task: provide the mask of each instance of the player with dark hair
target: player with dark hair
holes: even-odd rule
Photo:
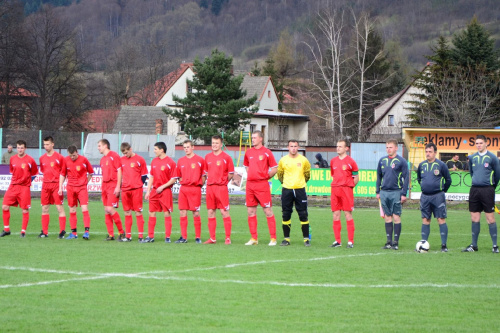
[[[26,154],[27,143],[23,140],[19,140],[16,142],[17,148],[17,155],[12,156],[9,163],[9,170],[12,175],[10,184],[4,196],[2,205],[4,229],[0,236],[1,237],[7,236],[11,234],[10,227],[10,206],[19,206],[22,210],[22,227],[20,236],[24,238],[29,221],[29,210],[31,207],[31,196],[30,189],[31,183],[38,171],[37,165],[34,159],[30,156]]]
[[[469,208],[472,224],[472,243],[461,252],[473,252],[478,251],[477,243],[480,230],[480,225],[481,211],[485,213],[493,246],[492,253],[499,253],[499,249],[497,245],[497,226],[494,215],[495,205],[495,190],[500,180],[500,164],[497,156],[487,150],[487,138],[483,135],[476,135],[475,145],[478,151],[469,157],[469,169],[472,180],[472,184],[469,195]]]
[[[125,232],[124,232],[120,216],[116,210],[119,204],[119,198],[121,189],[122,177],[122,169],[120,156],[115,152],[110,150],[110,142],[106,139],[101,139],[98,143],[98,150],[103,156],[100,161],[100,165],[102,173],[102,200],[105,212],[105,221],[108,232],[107,241],[115,240],[113,222],[114,222],[119,232],[119,240],[125,238]]]
[[[338,156],[332,159],[330,163],[330,168],[332,180],[331,185],[331,209],[333,213],[333,228],[335,240],[330,247],[341,247],[341,210],[345,215],[348,238],[347,248],[353,248],[355,227],[354,221],[352,216],[352,212],[354,208],[354,196],[353,189],[357,184],[359,180],[359,170],[356,163],[347,153],[350,149],[350,142],[346,140],[338,140],[336,149]]]
[[[141,243],[150,243],[154,242],[154,232],[156,224],[156,212],[164,212],[165,232],[165,243],[171,243],[171,239],[172,221],[171,214],[173,210],[173,200],[171,188],[176,181],[176,164],[171,158],[166,155],[167,148],[165,142],[157,142],[154,146],[154,152],[156,156],[152,161],[145,199],[149,201],[148,235]]]
[[[66,178],[67,180],[66,192],[70,215],[69,219],[70,223],[71,233],[66,239],[78,239],[77,228],[77,206],[80,205],[83,217],[84,229],[83,239],[89,240],[90,223],[91,221],[88,209],[88,203],[89,199],[87,185],[91,178],[94,172],[93,167],[86,157],[78,154],[77,146],[70,145],[67,149],[69,155],[64,159],[65,168],[62,169],[59,180],[59,195],[62,195],[63,191],[63,185]]]
[[[54,150],[54,140],[52,136],[48,136],[43,139],[43,143],[46,153],[40,157],[40,172],[43,176],[41,195],[42,214],[41,219],[42,230],[38,237],[43,238],[48,237],[48,231],[50,219],[49,211],[50,205],[55,205],[59,214],[59,238],[62,239],[66,233],[65,229],[66,225],[66,217],[63,205],[63,195],[58,193],[59,187],[59,179],[61,172],[64,168],[64,157]]]
[[[254,131],[251,136],[252,144],[253,147],[247,150],[244,157],[244,165],[247,171],[246,198],[246,202],[248,217],[248,222],[251,238],[245,245],[258,245],[257,220],[257,205],[260,204],[266,216],[270,237],[270,241],[269,246],[274,246],[277,244],[276,239],[276,223],[274,214],[272,208],[272,201],[269,183],[269,179],[276,174],[278,165],[272,152],[267,148],[263,146],[263,133],[260,131]]]
[[[283,246],[290,246],[291,217],[294,205],[300,220],[304,246],[310,246],[309,235],[309,220],[308,218],[306,184],[310,177],[310,172],[311,166],[308,160],[303,155],[298,152],[299,145],[297,140],[288,140],[288,148],[289,154],[281,158],[278,165],[277,173],[278,179],[282,184],[282,193],[281,197],[282,209],[282,226],[284,235],[284,239],[280,245]]]
[[[204,244],[216,244],[216,209],[219,209],[223,218],[225,233],[225,244],[232,244],[230,239],[231,233],[232,221],[229,212],[230,205],[227,185],[234,175],[234,164],[232,158],[222,150],[223,144],[222,136],[216,135],[211,139],[212,152],[205,156],[205,173],[207,177],[206,198],[206,202],[208,213],[208,226],[210,238]]]
[[[385,215],[385,227],[387,239],[386,244],[381,248],[399,250],[398,244],[401,231],[401,223],[402,205],[406,200],[409,184],[409,174],[407,161],[401,156],[397,154],[398,146],[397,140],[391,139],[386,142],[386,150],[388,155],[379,160],[377,168],[377,176],[376,189],[377,197],[380,201]],[[394,241],[391,239],[394,231]]]
[[[437,147],[434,143],[428,143],[425,147],[426,160],[420,163],[417,170],[417,180],[421,187],[420,207],[422,220],[422,224],[421,231],[422,239],[427,241],[430,233],[430,225],[432,213],[437,220],[439,225],[441,239],[441,252],[448,252],[447,244],[448,228],[446,222],[447,212],[445,195],[451,184],[451,177],[447,165],[436,157]]]
[[[187,231],[188,221],[187,210],[192,211],[195,231],[195,242],[201,244],[201,219],[200,215],[201,199],[201,190],[206,178],[204,174],[205,167],[205,163],[204,159],[194,153],[194,143],[190,140],[185,140],[183,145],[185,156],[178,160],[175,178],[178,178],[181,186],[178,199],[178,206],[180,213],[180,220],[181,236],[175,243],[187,243]]]
[[[142,214],[143,206],[143,186],[147,179],[148,172],[145,159],[141,156],[134,153],[130,144],[124,141],[121,145],[120,149],[123,155],[121,158],[123,178],[121,187],[122,191],[121,195],[125,218],[125,225],[126,233],[125,237],[120,240],[123,242],[131,242],[131,232],[133,221],[132,210],[135,212],[138,232],[138,239],[140,243],[143,239],[144,227],[144,219]]]

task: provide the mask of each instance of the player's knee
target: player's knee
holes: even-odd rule
[[[299,216],[299,220],[303,222],[308,221],[308,215],[307,211],[299,211],[297,212]]]

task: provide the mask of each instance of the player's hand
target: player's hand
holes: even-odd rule
[[[402,195],[401,198],[401,202],[402,204],[406,202],[407,198],[407,197]]]
[[[156,193],[160,194],[164,189],[164,185],[161,186],[156,189]]]
[[[376,194],[376,197],[379,201],[380,199],[380,194]]]
[[[144,199],[147,200],[149,200],[150,194],[150,192],[147,192],[145,195]]]
[[[115,188],[114,192],[112,193],[117,197],[121,196],[120,195],[120,188]]]
[[[59,190],[58,193],[59,196],[62,196],[63,192],[62,190]]]

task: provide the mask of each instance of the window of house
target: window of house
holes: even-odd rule
[[[394,115],[389,115],[388,118],[388,126],[392,126],[396,125],[394,123]]]
[[[186,83],[186,90],[188,93],[192,93],[192,91],[193,91],[191,86]]]
[[[279,140],[282,141],[287,141],[288,139],[288,134],[289,126],[287,125],[279,125]]]
[[[268,95],[269,99],[271,96],[271,92],[272,91],[268,90]]]
[[[256,125],[254,124],[250,124],[250,133],[253,133],[256,129]]]

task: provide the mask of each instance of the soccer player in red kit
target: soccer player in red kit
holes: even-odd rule
[[[335,239],[331,247],[341,247],[341,211],[344,211],[348,237],[348,241],[347,248],[353,248],[354,233],[355,229],[352,213],[354,206],[353,188],[355,187],[359,179],[357,163],[346,153],[350,148],[350,143],[346,140],[339,140],[337,143],[337,150],[338,156],[332,159],[330,164],[332,180],[331,187],[331,207],[333,214],[333,228]]]
[[[143,239],[144,225],[144,219],[142,214],[143,206],[143,186],[147,178],[148,172],[145,160],[142,156],[134,153],[130,144],[124,141],[121,145],[120,149],[123,155],[121,158],[123,179],[122,184],[122,191],[121,195],[125,218],[125,229],[126,237],[121,239],[122,242],[131,242],[131,231],[133,222],[132,214],[132,210],[135,212],[138,232],[138,239],[140,243]]]
[[[122,180],[122,169],[120,156],[115,152],[110,150],[110,142],[106,139],[101,139],[98,143],[98,150],[103,156],[100,161],[100,165],[102,173],[102,200],[105,212],[105,222],[107,227],[108,233],[107,241],[115,240],[114,233],[113,222],[114,222],[119,232],[119,239],[125,238],[125,234],[120,217],[116,209],[118,206]]]
[[[276,174],[278,165],[272,152],[263,146],[263,133],[260,131],[254,131],[251,137],[253,147],[246,151],[244,158],[244,165],[247,171],[246,198],[246,202],[248,217],[248,222],[251,238],[245,245],[258,245],[257,220],[257,204],[261,205],[266,216],[271,240],[269,246],[276,246],[276,223],[274,214],[272,208],[272,201],[269,183],[269,179]]]
[[[154,231],[156,224],[156,212],[164,212],[165,232],[165,243],[171,243],[171,238],[172,221],[171,214],[173,210],[173,200],[171,187],[178,179],[174,178],[176,174],[176,164],[171,158],[166,155],[167,148],[165,142],[157,142],[154,146],[154,151],[156,158],[152,159],[149,179],[146,192],[145,199],[149,201],[148,235],[141,243],[147,243],[154,242]]]
[[[192,140],[185,140],[183,145],[185,156],[179,159],[177,165],[175,178],[179,178],[181,187],[179,193],[178,202],[178,206],[180,213],[180,220],[181,236],[175,243],[187,243],[187,227],[188,223],[187,210],[192,211],[194,223],[196,243],[201,243],[201,218],[199,213],[201,204],[201,190],[206,178],[204,174],[205,167],[205,163],[204,159],[193,153],[194,147]]]
[[[48,237],[48,231],[50,219],[49,211],[50,205],[55,205],[59,214],[59,238],[62,239],[66,233],[65,229],[66,225],[66,217],[63,205],[63,195],[58,193],[59,187],[59,179],[61,172],[64,168],[64,160],[63,156],[54,150],[54,141],[53,137],[49,136],[43,139],[44,148],[47,153],[40,157],[40,172],[43,176],[43,180],[41,194],[42,213],[41,218],[42,229],[40,234],[38,237],[43,238]]]
[[[222,151],[223,141],[222,136],[216,135],[212,137],[212,152],[205,156],[205,173],[207,177],[206,198],[206,202],[208,213],[208,226],[210,238],[204,244],[216,244],[216,209],[219,209],[223,218],[225,233],[225,244],[231,244],[230,236],[232,223],[229,211],[229,197],[227,185],[234,175],[234,164],[232,158],[226,153]]]
[[[7,236],[11,234],[10,229],[10,206],[19,206],[22,210],[22,222],[21,237],[25,237],[25,233],[29,222],[29,210],[31,207],[31,196],[30,189],[31,183],[38,171],[37,165],[34,159],[30,156],[26,154],[26,149],[27,143],[23,140],[16,141],[18,154],[11,157],[9,170],[12,175],[11,182],[4,196],[2,205],[4,229],[0,236],[1,237]]]
[[[91,221],[88,209],[88,192],[87,185],[91,178],[94,172],[93,167],[86,157],[79,155],[76,145],[70,145],[67,150],[69,155],[64,158],[65,167],[61,172],[59,183],[59,194],[62,195],[63,191],[63,185],[66,178],[67,178],[67,198],[70,215],[69,221],[70,221],[71,234],[65,239],[77,239],[77,206],[80,204],[83,217],[84,229],[83,239],[88,240],[89,238],[90,223]]]

